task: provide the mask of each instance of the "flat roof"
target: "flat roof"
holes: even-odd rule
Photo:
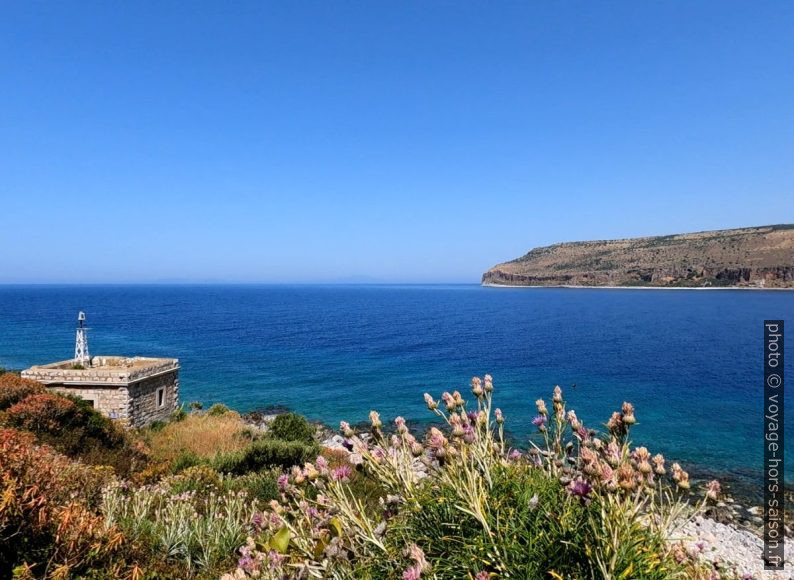
[[[84,384],[127,384],[163,373],[172,371],[179,368],[179,359],[168,358],[106,356],[93,356],[90,366],[83,367],[79,365],[75,359],[64,360],[42,365],[35,365],[23,371],[21,376],[45,383]]]

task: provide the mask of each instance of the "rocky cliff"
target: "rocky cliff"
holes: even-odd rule
[[[794,224],[789,224],[639,238],[563,243],[533,249],[522,257],[495,266],[483,274],[482,283],[489,285],[533,286],[635,286],[690,287],[726,286],[747,287],[794,287]]]

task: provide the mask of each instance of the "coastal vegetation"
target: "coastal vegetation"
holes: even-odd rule
[[[503,432],[508,416],[494,406],[492,378],[472,379],[468,403],[459,391],[424,397],[436,424],[425,433],[413,433],[400,416],[387,426],[373,410],[368,427],[357,430],[342,421],[336,448],[319,446],[315,427],[297,414],[281,414],[264,427],[249,424],[229,409],[176,414],[170,422],[138,431],[124,430],[77,401],[46,392],[41,385],[7,373],[0,377],[0,570],[6,578],[155,578],[159,577],[360,578],[706,578],[730,576],[701,561],[697,552],[676,539],[678,526],[720,494],[719,483],[709,482],[704,495],[692,495],[690,477],[679,465],[630,442],[638,417],[627,402],[598,430],[582,424],[556,387],[550,401],[537,400],[534,423],[537,432],[526,449],[510,448]]]

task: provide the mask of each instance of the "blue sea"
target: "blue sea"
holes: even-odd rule
[[[486,288],[474,285],[439,286],[10,286],[0,287],[0,366],[15,369],[72,357],[77,310],[87,311],[91,353],[175,357],[180,358],[182,401],[223,402],[241,412],[282,405],[328,424],[364,421],[371,409],[378,409],[384,419],[400,415],[418,424],[431,418],[422,399],[425,391],[437,397],[445,390],[459,389],[466,396],[472,375],[493,374],[496,400],[517,443],[526,442],[537,397],[549,397],[554,384],[562,385],[567,402],[589,426],[599,426],[626,400],[634,403],[639,424],[634,430],[634,441],[694,467],[706,475],[712,471],[748,487],[761,486],[763,399],[763,319],[784,319],[794,326],[794,292],[525,288]],[[789,338],[786,354],[789,381],[794,389],[794,338]],[[787,416],[786,427],[791,433],[794,410]],[[789,448],[786,461],[791,465],[794,449]]]

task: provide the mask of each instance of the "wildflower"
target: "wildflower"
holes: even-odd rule
[[[403,580],[421,580],[421,571],[418,566],[411,566],[403,572],[402,576]]]
[[[319,472],[316,469],[312,463],[305,463],[303,473],[304,477],[310,481],[314,481],[319,476]]]
[[[614,434],[618,435],[622,433],[624,428],[623,425],[623,419],[620,413],[614,411],[612,415],[606,425],[609,430]]]
[[[327,460],[323,456],[319,455],[315,460],[315,464],[317,468],[321,474],[325,474],[327,472],[328,466]]]
[[[519,460],[523,456],[522,452],[517,449],[513,449],[509,452],[508,457],[509,460],[515,461]]]
[[[479,571],[475,577],[475,580],[489,580],[490,576],[489,572],[483,571]]]
[[[442,399],[444,402],[448,411],[451,412],[455,410],[456,404],[452,395],[445,391],[442,395]]]
[[[559,385],[554,386],[553,395],[553,402],[557,403],[561,403],[563,400],[562,395],[562,391]]]
[[[502,412],[500,408],[496,408],[495,411],[495,416],[496,422],[501,425],[504,421],[504,420]]]
[[[569,483],[566,489],[573,496],[584,502],[589,502],[589,497],[588,497],[592,490],[592,486],[588,482],[581,478],[577,478]]]
[[[624,463],[618,468],[616,473],[619,487],[626,491],[631,491],[636,487],[635,474],[634,470],[629,463]]]
[[[404,417],[398,416],[394,421],[397,428],[397,432],[404,435],[408,432],[408,431]]]
[[[460,406],[460,407],[464,406],[465,402],[462,398],[461,393],[457,390],[453,392],[453,399],[456,406]]]
[[[461,420],[459,415],[454,413],[450,415],[449,420],[450,425],[452,428],[452,436],[458,438],[462,437],[464,435],[464,431]]]
[[[484,392],[482,385],[482,381],[477,377],[473,377],[471,381],[472,392],[478,399],[483,396]]]
[[[622,406],[622,420],[624,424],[628,425],[632,425],[636,423],[636,419],[634,415],[634,408],[632,404],[625,401]]]
[[[664,466],[665,460],[662,454],[656,454],[652,459],[654,466],[654,472],[658,475],[665,475],[666,471]]]
[[[267,555],[267,557],[271,569],[275,569],[281,566],[285,558],[283,555],[274,550],[270,550]]]
[[[381,422],[379,413],[373,410],[369,412],[369,417],[372,424],[373,429],[380,429],[382,426],[382,422]]]
[[[604,451],[607,462],[613,467],[617,467],[620,462],[621,456],[620,449],[615,441],[610,441],[612,442],[608,443]]]
[[[424,552],[419,546],[413,543],[406,547],[405,552],[404,550],[405,555],[412,559],[418,568],[420,572],[425,572],[429,570],[430,566],[427,561]]]
[[[277,479],[277,483],[279,490],[284,491],[286,490],[289,480],[289,476],[286,474],[281,474]]]
[[[343,435],[348,438],[353,437],[354,433],[352,429],[351,428],[349,423],[345,421],[341,421],[340,424],[340,430]]]
[[[471,444],[476,440],[476,435],[474,429],[468,423],[464,427],[463,441],[467,444]]]
[[[536,406],[539,414],[544,416],[548,414],[547,408],[543,399],[540,399],[536,400]]]
[[[429,393],[425,393],[424,395],[424,399],[427,405],[428,409],[432,411],[436,410],[438,406],[438,402],[435,401]]]
[[[579,421],[575,411],[570,409],[567,414],[567,419],[571,426],[574,431],[578,431],[582,426],[581,422]]]
[[[261,513],[257,513],[253,515],[251,522],[252,526],[257,530],[261,530],[263,526],[264,522],[264,518]]]
[[[706,484],[706,494],[709,499],[716,500],[721,492],[721,486],[718,480],[712,480]]]
[[[546,420],[546,416],[543,414],[537,416],[532,420],[532,424],[538,428],[540,432],[545,432],[546,428],[545,426]]]
[[[352,471],[349,465],[343,465],[335,468],[331,472],[331,478],[335,481],[348,481]]]
[[[539,498],[537,493],[536,493],[529,499],[528,503],[530,510],[533,510],[537,508],[539,502]]]
[[[415,442],[411,444],[411,452],[414,457],[418,457],[422,455],[423,451],[423,448],[421,444],[417,442]]]

